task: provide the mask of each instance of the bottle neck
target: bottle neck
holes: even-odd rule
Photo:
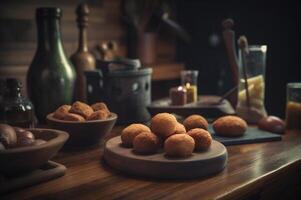
[[[60,29],[60,22],[59,18],[53,17],[51,18],[47,17],[49,18],[43,17],[45,18],[39,18],[37,19],[38,33],[38,51],[58,51],[63,48],[62,47]]]
[[[79,42],[78,51],[81,52],[86,52],[88,51],[87,40],[87,34],[86,27],[79,27]]]

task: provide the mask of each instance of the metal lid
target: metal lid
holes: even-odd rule
[[[133,70],[127,70],[117,71],[119,70],[113,71],[108,73],[107,76],[112,77],[120,77],[135,76],[139,76],[148,75],[152,74],[152,68],[139,68],[141,69]]]

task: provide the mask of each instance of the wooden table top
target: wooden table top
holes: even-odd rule
[[[227,147],[229,155],[228,163],[224,171],[216,175],[204,178],[200,178],[191,180],[159,180],[142,178],[125,175],[111,169],[101,161],[102,153],[102,148],[96,148],[75,153],[59,153],[53,160],[65,165],[67,169],[66,175],[57,179],[8,194],[0,199],[28,199],[32,198],[37,199],[139,199],[218,199],[236,199],[244,196],[255,190],[284,173],[288,173],[301,167],[301,132],[293,131],[287,131],[282,141],[275,142],[241,145]],[[120,126],[114,129],[109,137],[116,135],[120,132]]]

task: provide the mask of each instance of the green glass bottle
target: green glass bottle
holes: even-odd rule
[[[38,8],[36,11],[36,18],[38,34],[38,44],[36,52],[27,75],[27,84],[29,96],[35,107],[36,115],[40,123],[45,122],[46,115],[52,112],[61,105],[66,104],[71,104],[72,102],[74,86],[76,75],[74,68],[65,54],[61,40],[60,27],[60,19],[62,15],[62,12],[60,8],[50,7]]]

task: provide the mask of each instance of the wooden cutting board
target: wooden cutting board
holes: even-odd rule
[[[226,146],[232,145],[247,144],[265,142],[279,141],[282,139],[281,135],[261,130],[256,127],[248,127],[244,135],[239,137],[225,137],[217,135],[214,131],[211,124],[210,124],[208,129],[214,139],[220,142]]]
[[[126,148],[121,145],[121,139],[119,135],[107,141],[104,148],[104,155],[103,157],[106,163],[112,167],[125,173],[146,177],[172,179],[195,178],[209,175],[217,173],[223,170],[227,162],[227,151],[224,145],[214,140],[209,150],[201,152],[194,152],[193,155],[187,158],[173,158],[167,157],[163,151],[150,155],[139,155],[133,152],[133,148]]]
[[[35,170],[34,171],[23,174],[13,176],[9,176],[1,175],[0,173],[0,194],[3,194],[8,192],[12,192],[18,189],[20,189],[36,184],[48,181],[52,179],[54,179],[64,175],[66,170],[65,166],[58,163],[52,161],[48,161],[46,164]]]

